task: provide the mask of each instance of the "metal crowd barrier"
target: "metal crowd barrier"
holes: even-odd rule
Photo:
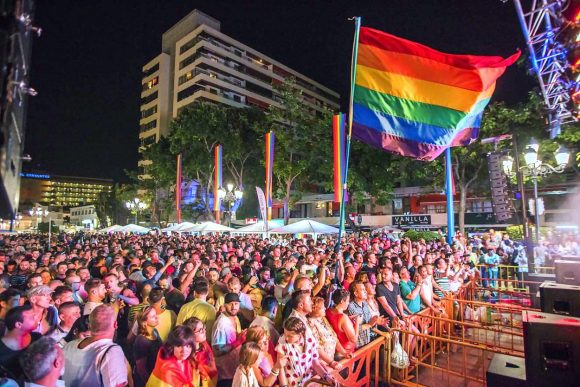
[[[340,362],[344,369],[331,372],[332,379],[340,386],[359,387],[372,385],[377,386],[382,382],[391,385],[409,386],[430,385],[486,385],[486,371],[494,353],[524,357],[523,338],[522,311],[535,309],[502,300],[494,303],[476,300],[478,294],[482,289],[476,281],[463,285],[454,295],[446,295],[441,305],[445,311],[445,315],[435,316],[430,309],[425,309],[409,318],[407,327],[402,327],[395,323],[393,328],[387,333],[377,331],[378,337],[368,345],[357,350],[352,359],[344,359]],[[412,360],[408,368],[400,369],[391,366],[391,356],[394,347],[393,332],[399,332],[401,346]],[[331,385],[317,378],[305,382],[305,386],[316,383],[320,385]],[[510,291],[513,295],[529,293],[503,290],[506,296]]]

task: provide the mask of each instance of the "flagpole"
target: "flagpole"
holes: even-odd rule
[[[344,231],[345,215],[345,200],[347,193],[348,170],[350,154],[352,130],[353,114],[353,108],[354,92],[356,77],[356,65],[358,54],[358,45],[361,21],[361,17],[354,17],[355,25],[355,30],[352,55],[351,60],[351,87],[349,100],[348,123],[348,132],[346,141],[345,162],[345,167],[344,178],[342,186],[343,192],[341,196],[338,239],[335,248],[336,251],[340,248],[341,240]],[[335,271],[335,278],[337,278],[336,273]]]
[[[180,224],[181,222],[181,197],[182,175],[182,155],[181,153],[177,155],[176,188],[176,205],[177,219],[177,223]]]
[[[454,206],[452,182],[452,177],[451,152],[451,147],[448,147],[445,151],[445,169],[446,173],[445,177],[446,193],[446,197],[447,227],[448,230],[447,235],[447,241],[450,246],[453,242],[454,230]]]

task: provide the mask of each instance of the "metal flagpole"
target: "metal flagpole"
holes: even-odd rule
[[[454,204],[453,200],[452,177],[451,153],[451,149],[449,146],[445,151],[445,167],[446,173],[445,177],[447,210],[447,225],[448,229],[447,236],[447,242],[451,245],[453,241],[454,231]]]
[[[351,88],[349,101],[348,124],[348,132],[345,147],[346,147],[345,154],[345,169],[344,178],[342,186],[343,192],[340,205],[339,230],[337,243],[335,247],[336,253],[340,248],[341,239],[344,231],[345,213],[345,200],[347,191],[348,171],[348,167],[350,155],[353,115],[353,106],[354,92],[356,77],[356,65],[358,53],[358,45],[361,21],[361,17],[354,17],[355,25],[355,32],[353,44],[353,49],[351,61]],[[335,270],[335,279],[338,269],[338,264]]]

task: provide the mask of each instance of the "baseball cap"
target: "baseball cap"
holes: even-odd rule
[[[224,304],[227,304],[231,302],[240,302],[239,295],[235,293],[227,293],[224,297]]]

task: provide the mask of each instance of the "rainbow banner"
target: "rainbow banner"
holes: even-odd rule
[[[333,116],[332,120],[333,140],[334,176],[334,202],[342,203],[342,196],[346,193],[344,189],[346,166],[345,150],[346,146],[345,142],[346,138],[345,133],[345,114],[338,114]],[[347,195],[344,201],[348,200]]]
[[[214,182],[213,186],[214,202],[214,211],[219,212],[221,207],[220,205],[219,190],[222,185],[222,146],[218,144],[214,149]],[[219,219],[216,218],[216,222],[219,223]]]
[[[275,135],[273,131],[266,134],[265,141],[265,169],[266,173],[265,190],[265,196],[267,205],[268,213],[268,218],[263,221],[270,220],[271,215],[272,203],[272,186],[273,175],[274,153]]]
[[[469,145],[477,139],[483,112],[493,93],[496,80],[504,73],[505,69],[519,58],[520,51],[506,59],[495,56],[453,55],[440,52],[428,47],[370,28],[361,28],[358,42],[353,103],[352,133],[353,137],[372,146],[404,156],[430,161],[436,158],[448,147]]]
[[[182,155],[178,153],[177,157],[176,178],[175,197],[176,201],[177,223],[181,223],[181,211],[182,189]]]

